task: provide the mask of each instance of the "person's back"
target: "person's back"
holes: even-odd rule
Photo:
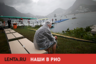
[[[36,49],[39,49],[47,47],[45,46],[47,45],[48,47],[48,43],[45,43],[47,39],[47,37],[46,39],[44,32],[45,34],[45,30],[49,31],[46,29],[48,28],[41,26],[43,27],[41,27],[36,31],[35,36],[36,37],[34,37],[36,41],[34,43],[36,47]]]
[[[51,45],[55,45],[56,43],[55,39],[52,35],[50,31],[48,26],[47,25],[43,25],[43,26],[39,28],[36,32],[34,36],[34,44],[36,48],[37,49],[41,50],[45,50],[49,48],[50,48]]]

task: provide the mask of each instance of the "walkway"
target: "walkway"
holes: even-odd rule
[[[11,54],[44,54],[48,52],[44,50],[39,50],[35,49],[34,43],[29,40],[19,33],[11,29],[4,29],[4,30],[7,40],[9,47],[9,51],[10,49]]]

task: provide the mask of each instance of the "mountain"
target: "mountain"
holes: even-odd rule
[[[62,15],[65,11],[64,9],[59,8],[53,11],[53,12],[46,16],[54,16],[54,14],[58,15]]]
[[[0,3],[0,15],[7,16],[13,16],[26,17],[32,17],[34,15],[27,13],[29,14],[22,13],[18,11],[14,8],[6,5],[4,3]]]
[[[96,11],[96,2],[92,0],[76,0],[76,2],[72,5],[74,6],[72,6],[67,10],[66,10],[65,14],[71,14],[76,13],[85,12],[92,11],[90,12]]]

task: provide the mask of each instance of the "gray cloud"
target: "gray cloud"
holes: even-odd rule
[[[33,14],[34,14],[38,13],[36,14],[41,15],[42,14],[43,15],[47,15],[53,11],[58,8],[67,9],[71,6],[73,5],[76,0],[39,0],[35,5],[34,3],[32,10],[33,8]]]
[[[24,4],[28,4],[33,0],[0,0],[0,2],[2,2],[6,4],[7,5],[11,5],[9,6],[15,5]]]
[[[56,9],[58,8],[67,9],[71,6],[73,5],[76,0],[0,0],[0,2],[4,2],[5,4],[13,7],[17,10],[23,13],[30,13],[36,15],[43,15],[43,16],[47,15],[52,12]]]
[[[0,0],[1,3],[4,3],[4,0]]]

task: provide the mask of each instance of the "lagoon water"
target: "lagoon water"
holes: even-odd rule
[[[76,19],[70,19],[71,18],[75,16],[73,15],[67,15],[67,16],[69,19],[69,20],[58,23],[55,24],[53,29],[51,29],[51,31],[56,32],[60,32],[61,34],[62,31],[66,31],[68,27],[70,30],[71,30],[78,27],[78,28],[83,27],[84,28],[88,26],[95,25],[96,25],[96,12],[88,12],[90,13],[85,13],[75,14]]]

